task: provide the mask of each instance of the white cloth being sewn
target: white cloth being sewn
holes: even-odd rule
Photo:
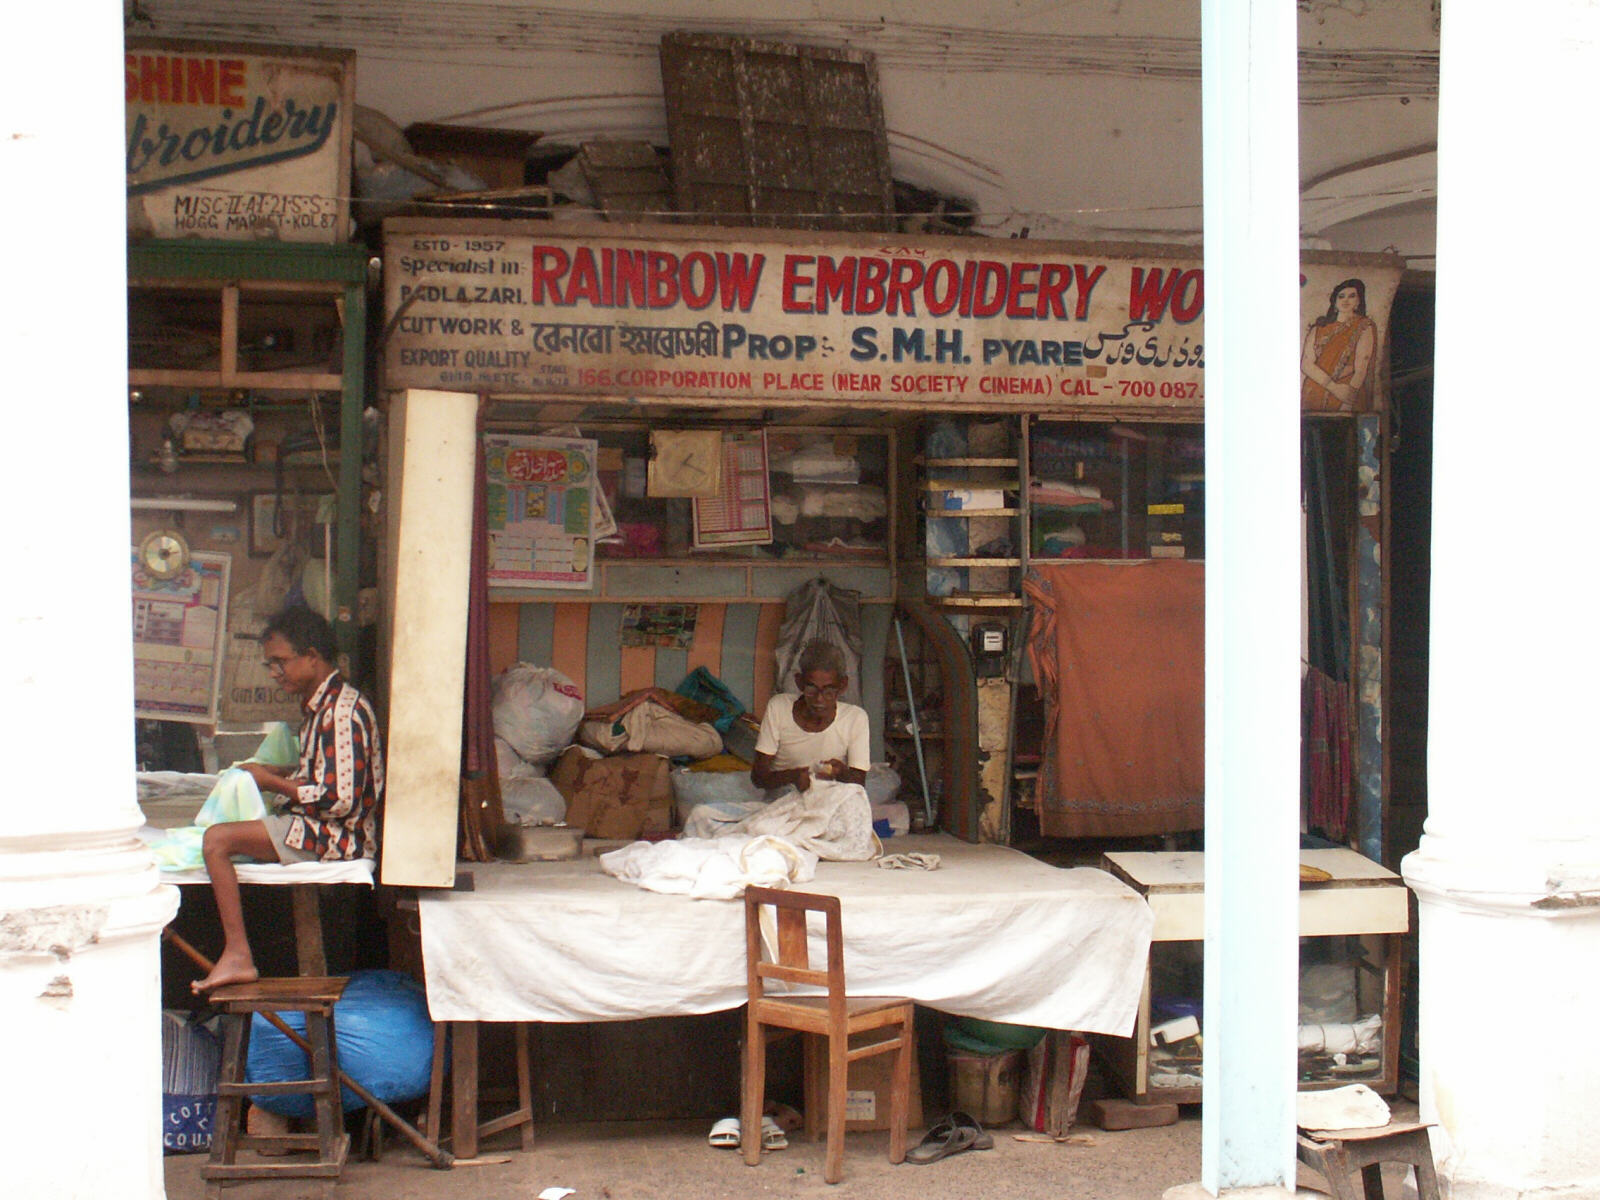
[[[600,856],[601,869],[614,877],[647,890],[702,899],[733,899],[741,896],[746,886],[779,887],[811,881],[815,875],[817,856],[778,836],[754,836],[650,842],[640,841]]]
[[[778,798],[767,804],[728,804],[695,806],[685,824],[685,838],[720,838],[728,836],[774,835],[784,838],[828,861],[865,861],[881,854],[881,845],[872,828],[872,810],[865,789],[860,785],[817,780],[803,795],[790,787],[779,793]]]

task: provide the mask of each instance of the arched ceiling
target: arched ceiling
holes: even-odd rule
[[[657,46],[671,30],[713,31],[870,50],[877,58],[893,171],[898,179],[965,199],[980,213],[980,231],[999,236],[1197,239],[1201,228],[1199,0],[590,0],[586,3],[515,3],[493,0],[132,0],[129,29],[168,36],[349,47],[358,53],[358,100],[398,122],[447,121],[543,132],[546,142],[630,137],[666,144]],[[1415,208],[1432,203],[1431,160],[1415,151],[1435,140],[1438,79],[1437,15],[1433,0],[1300,0],[1302,177],[1306,184],[1305,233],[1319,244],[1345,249],[1399,248],[1418,257],[1432,256],[1430,219],[1419,232]],[[1382,213],[1392,209],[1410,214],[1388,231]]]

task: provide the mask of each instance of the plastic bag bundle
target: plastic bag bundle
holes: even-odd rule
[[[547,765],[570,744],[584,713],[584,699],[576,685],[558,670],[518,662],[496,678],[493,685],[492,706],[495,735],[509,744],[521,759],[536,765]],[[500,773],[507,776],[507,764],[500,763]]]
[[[655,700],[646,700],[631,707],[613,720],[609,715],[585,721],[579,726],[578,737],[581,743],[608,754],[623,753],[651,753],[673,758],[702,759],[721,753],[723,749],[722,736],[711,723],[691,721]]]
[[[515,778],[502,778],[500,782],[503,813],[507,821],[521,825],[554,825],[564,821],[567,810],[567,801],[549,778],[540,775]]]
[[[838,646],[844,655],[850,681],[840,699],[853,704],[861,704],[860,677],[862,646],[859,592],[830,584],[826,579],[816,578],[801,584],[785,597],[785,613],[776,650],[777,681],[782,690],[794,693],[797,689],[794,681],[802,648],[812,640],[823,640]]]

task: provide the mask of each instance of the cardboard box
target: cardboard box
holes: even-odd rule
[[[931,492],[930,508],[947,511],[1000,509],[1005,507],[1005,493],[1003,489],[985,488],[964,488]]]
[[[852,1062],[848,1067],[846,1131],[881,1131],[889,1129],[890,1089],[895,1053],[888,1052]],[[809,1132],[826,1130],[829,1074],[825,1038],[807,1033],[805,1052],[808,1058],[806,1078],[806,1127]],[[913,1040],[911,1063],[908,1128],[920,1128],[924,1124],[918,1063]],[[883,1037],[881,1030],[859,1035],[864,1041]]]
[[[566,824],[586,831],[590,836],[600,838],[631,839],[647,834],[671,831],[672,801],[669,759],[655,754],[620,754],[591,759],[580,747],[568,747],[552,768],[548,777],[567,802]]]

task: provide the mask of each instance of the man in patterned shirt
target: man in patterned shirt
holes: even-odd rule
[[[293,769],[254,762],[238,764],[253,777],[268,805],[262,820],[219,823],[206,829],[202,849],[226,943],[210,974],[192,985],[198,994],[224,984],[249,982],[259,978],[245,930],[234,854],[267,862],[334,861],[373,857],[376,851],[376,818],[385,785],[381,736],[371,704],[336,671],[334,631],[326,620],[311,610],[297,607],[272,618],[261,638],[266,668],[287,690],[301,699],[304,713],[299,733],[300,759]]]

